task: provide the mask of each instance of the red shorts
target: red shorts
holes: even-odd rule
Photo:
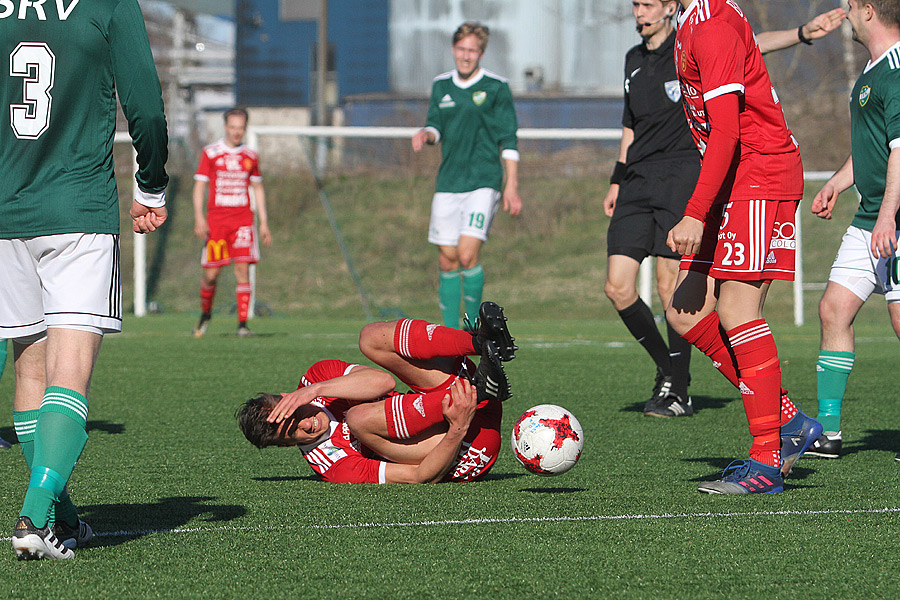
[[[699,252],[682,258],[680,268],[705,274],[715,279],[752,281],[781,280],[793,280],[795,271],[796,238],[795,233],[795,214],[799,200],[789,201],[754,200],[750,201],[737,201],[712,207],[706,222]]]
[[[502,414],[501,404],[497,401],[489,401],[486,406],[478,408],[460,448],[457,460],[451,471],[445,476],[444,481],[461,482],[477,481],[485,476],[497,458],[501,447],[500,425]]]
[[[258,263],[260,255],[256,231],[251,219],[249,223],[245,220],[227,222],[210,222],[208,238],[201,256],[201,267],[206,268],[216,268],[228,265],[232,262]]]

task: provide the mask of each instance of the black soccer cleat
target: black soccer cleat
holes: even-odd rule
[[[832,434],[824,433],[819,437],[815,441],[806,451],[806,455],[822,458],[832,459],[836,459],[840,458],[842,449],[842,440],[841,431],[836,434]]]
[[[42,528],[37,528],[27,516],[20,516],[16,523],[12,540],[13,547],[19,560],[37,560],[45,558],[62,559],[70,559],[75,557],[74,552],[62,543],[54,534],[49,523]]]
[[[63,521],[57,521],[52,527],[52,531],[59,541],[66,547],[73,550],[84,545],[93,538],[93,529],[84,521],[79,518],[76,527],[71,527]]]
[[[645,415],[650,415],[652,411],[669,405],[668,397],[672,395],[673,377],[664,375],[658,372],[651,397],[646,402],[643,411]],[[654,415],[658,417],[663,415]]]
[[[644,412],[645,416],[669,418],[683,416],[691,416],[695,413],[690,396],[685,400],[675,393],[669,393],[667,397],[658,404],[653,405],[649,409],[645,408]]]
[[[518,348],[514,343],[515,339],[511,336],[506,323],[508,319],[504,316],[502,307],[491,301],[485,301],[480,306],[478,318],[473,326],[466,317],[465,330],[473,334],[473,345],[476,350],[480,350],[486,341],[495,341],[500,361],[509,361],[515,358],[515,352]]]
[[[496,343],[488,340],[482,346],[481,360],[474,375],[471,379],[471,383],[476,387],[477,401],[496,400],[503,402],[512,396],[509,382],[499,356]]]

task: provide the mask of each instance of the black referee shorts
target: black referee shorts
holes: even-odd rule
[[[607,255],[626,255],[640,262],[648,255],[676,259],[681,257],[666,246],[667,232],[682,219],[686,205],[695,187],[700,172],[700,160],[693,157],[645,162],[630,167],[627,175],[621,184],[613,216],[609,225],[607,237]]]

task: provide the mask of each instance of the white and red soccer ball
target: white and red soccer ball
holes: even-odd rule
[[[568,410],[556,405],[542,404],[531,408],[524,412],[514,425],[512,433],[512,445],[514,454],[518,461],[528,470],[539,475],[549,476],[564,473],[573,467],[580,457],[584,443],[583,433],[580,423]]]

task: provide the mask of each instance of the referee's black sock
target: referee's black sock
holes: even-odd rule
[[[686,401],[688,397],[688,388],[690,381],[690,362],[692,347],[690,343],[685,340],[667,323],[667,333],[670,359],[672,367],[672,392],[678,395]]]
[[[658,329],[651,310],[639,297],[632,305],[618,312],[629,331],[640,344],[644,347],[655,363],[660,374],[667,376],[672,375],[672,368],[669,353],[669,349]]]

